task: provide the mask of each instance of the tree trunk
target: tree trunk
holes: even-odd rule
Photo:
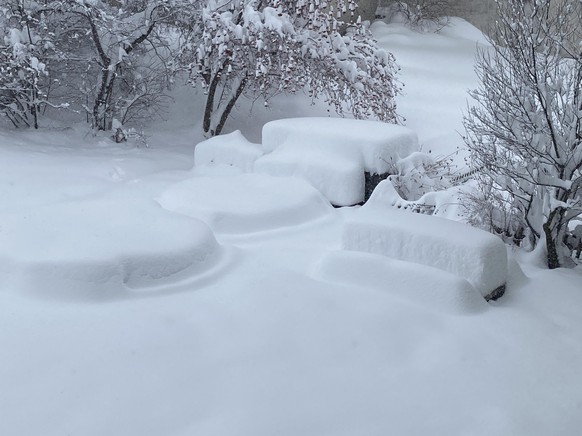
[[[222,114],[218,124],[215,129],[213,135],[220,135],[228,117],[230,114],[236,103],[236,102],[244,90],[247,80],[245,76],[241,81],[235,93],[228,102]]]
[[[210,130],[212,117],[214,110],[214,103],[215,95],[218,84],[220,81],[220,73],[217,73],[212,79],[209,86],[206,102],[204,114],[203,125],[203,131],[205,136],[209,135]],[[212,133],[211,136],[215,136]]]
[[[550,222],[546,222],[543,226],[545,236],[547,253],[547,260],[549,269],[555,269],[561,267],[561,260],[559,255],[557,246],[558,242],[554,237],[551,230],[550,226]]]

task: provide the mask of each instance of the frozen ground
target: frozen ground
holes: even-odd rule
[[[489,304],[463,279],[441,270],[383,256],[346,250],[341,237],[358,213],[358,208],[333,209],[304,181],[252,174],[228,166],[195,170],[193,145],[202,139],[175,119],[150,134],[150,149],[84,136],[84,131],[0,132],[0,404],[0,436],[165,436],[480,435],[484,436],[577,435],[582,427],[582,269],[551,271],[538,267],[530,256],[510,256],[507,295]],[[455,132],[464,90],[475,80],[468,71],[476,43],[473,29],[456,20],[457,27],[440,35],[418,35],[398,26],[374,25],[375,34],[400,58],[409,95],[400,105],[422,141],[441,153],[450,153],[460,144]],[[255,113],[261,124],[248,125],[241,114],[230,125],[256,143],[259,126],[270,117],[295,116],[305,101],[295,97],[283,113],[284,101],[273,102],[273,113]],[[237,162],[244,167],[254,158],[253,146],[241,140],[247,150]],[[427,98],[439,107],[427,108],[423,89],[448,95]],[[310,107],[310,114],[324,115],[320,107]]]

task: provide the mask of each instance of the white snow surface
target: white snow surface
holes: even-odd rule
[[[405,127],[373,121],[317,117],[284,119],[268,122],[263,128],[263,145],[266,155],[258,159],[255,166],[256,171],[273,175],[286,175],[301,176],[307,180],[335,205],[345,206],[361,203],[364,199],[364,172],[375,174],[387,173],[401,157],[405,157],[418,149],[418,141],[416,133]]]
[[[402,211],[390,208],[364,207],[346,223],[342,241],[344,249],[380,254],[397,259],[435,267],[464,278],[470,283],[484,296],[507,282],[507,256],[506,247],[500,239],[486,232],[461,223],[438,217]]]
[[[280,197],[270,207],[267,201],[251,232],[244,229],[252,215],[253,196],[273,196],[266,183],[246,194],[238,218],[232,205],[235,178],[225,182],[212,206],[232,222],[213,234],[198,219],[160,208],[154,200],[166,197],[175,208],[210,201],[208,193],[193,197],[197,178],[203,184],[219,177],[241,177],[241,169],[218,165],[194,169],[193,145],[204,139],[191,121],[198,118],[203,96],[181,88],[168,123],[159,123],[147,132],[148,148],[139,143],[113,144],[109,138],[94,137],[83,127],[71,130],[0,131],[0,224],[0,238],[13,248],[1,247],[0,316],[0,435],[167,436],[269,436],[438,435],[517,436],[577,435],[582,427],[582,291],[582,269],[547,271],[528,256],[512,253],[506,296],[487,304],[460,278],[423,265],[341,248],[346,222],[358,219],[361,208],[319,209],[304,182],[300,187],[290,178],[279,178]],[[399,106],[427,149],[447,155],[459,146],[458,114],[465,105],[464,91],[475,81],[472,66],[477,32],[467,24],[435,35],[417,34],[398,25],[378,24],[371,26],[380,43],[398,56],[407,93],[399,98]],[[128,253],[137,261],[167,253],[181,260],[179,247],[195,251],[207,247],[216,254],[215,264],[200,263],[201,269],[131,289],[119,279],[123,274],[113,267],[110,281],[66,280],[56,289],[51,275],[36,271],[28,260],[52,261],[59,276],[86,259],[115,260]],[[319,101],[314,107],[308,98],[278,96],[270,102],[272,113],[244,99],[226,127],[258,142],[262,125],[275,118],[328,113]],[[16,261],[47,281],[23,283]],[[297,190],[297,204],[286,205],[285,196]],[[280,228],[279,218],[287,214],[293,218]]]

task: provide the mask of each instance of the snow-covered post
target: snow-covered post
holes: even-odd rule
[[[578,0],[567,0],[551,4],[546,0],[517,0],[513,2],[498,1],[498,20],[491,40],[498,42],[489,50],[483,49],[478,56],[477,71],[482,85],[471,93],[476,102],[465,117],[466,141],[471,153],[473,167],[481,170],[476,174],[482,189],[482,201],[497,204],[488,217],[483,217],[483,209],[476,210],[476,216],[490,221],[498,232],[512,233],[512,229],[526,229],[531,244],[544,241],[549,268],[562,267],[569,251],[564,242],[564,237],[570,221],[582,212],[582,53],[579,42],[582,19],[582,6]],[[509,217],[509,229],[500,221],[499,217]]]

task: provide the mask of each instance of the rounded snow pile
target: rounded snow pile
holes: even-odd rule
[[[506,247],[500,239],[488,233],[465,224],[437,217],[383,208],[364,208],[356,212],[353,218],[348,220],[344,228],[342,245],[344,249],[379,254],[405,261],[431,266],[464,278],[486,298],[506,285],[508,272],[508,263]]]
[[[334,118],[292,118],[269,122],[263,127],[262,136],[264,150],[267,154],[257,159],[255,163],[255,171],[275,175],[299,175],[307,180],[335,205],[343,206],[356,204],[364,200],[365,171],[372,174],[383,174],[388,172],[398,160],[418,150],[418,139],[416,134],[406,127],[374,121]]]
[[[315,189],[303,180],[289,177],[274,177],[256,174],[242,174],[231,176],[201,176],[186,180],[172,186],[162,194],[158,201],[165,209],[198,218],[207,223],[214,231],[222,233],[237,233],[254,232],[301,224],[324,216],[330,212],[331,206]]]
[[[98,200],[54,204],[49,207],[23,210],[0,214],[0,282],[12,284],[15,289],[48,295],[53,291],[66,296],[97,298],[119,296],[119,291],[154,289],[198,276],[213,268],[221,257],[221,249],[210,229],[202,222],[163,210],[153,201],[136,201],[130,198],[113,198],[105,197]]]

